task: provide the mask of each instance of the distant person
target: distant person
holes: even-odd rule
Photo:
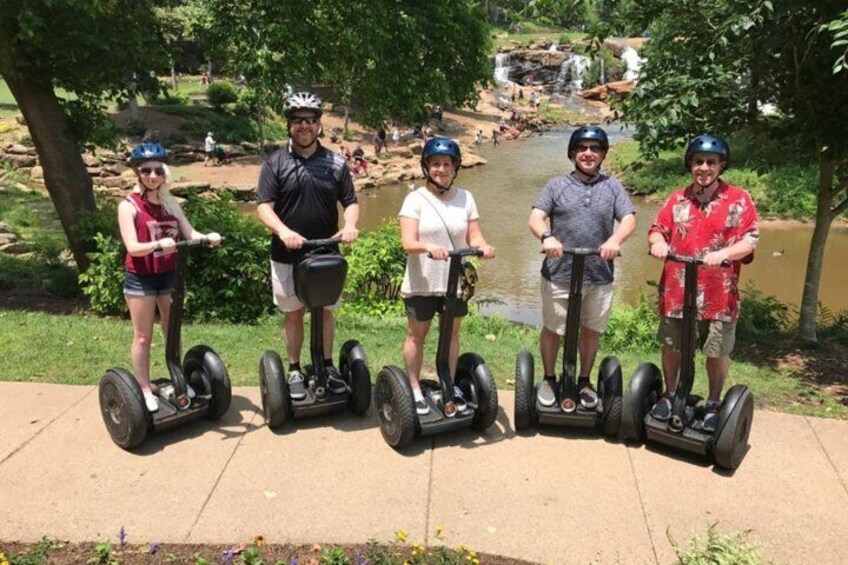
[[[393,145],[396,148],[398,148],[400,139],[400,132],[399,127],[395,124],[392,128],[391,132]]]
[[[370,176],[368,172],[368,163],[365,157],[364,149],[358,144],[352,153],[353,165],[352,172],[354,176],[360,176],[363,174],[366,176]]]
[[[215,165],[215,157],[214,153],[216,144],[215,140],[213,136],[213,132],[209,131],[205,139],[204,144],[204,150],[205,154],[204,163],[204,167],[206,167],[211,159]]]
[[[373,138],[374,152],[376,157],[386,149],[386,132],[384,127],[380,126]]]
[[[498,129],[493,129],[492,132],[492,136],[491,136],[493,143],[494,146],[498,146],[500,143],[500,133]]]
[[[475,136],[475,145],[479,146],[482,145],[483,141],[483,137],[484,137],[482,129],[478,129],[478,130]]]
[[[693,180],[687,187],[673,192],[657,215],[648,235],[651,256],[664,260],[669,253],[703,258],[705,266],[698,275],[697,327],[701,349],[705,357],[709,385],[702,430],[711,434],[716,430],[722,390],[730,369],[730,355],[734,347],[740,300],[738,285],[742,264],[750,263],[759,240],[756,207],[749,193],[741,188],[727,184],[719,177],[730,165],[730,148],[724,139],[713,135],[699,135],[688,144],[683,161]],[[660,326],[658,335],[662,343],[662,362],[666,391],[651,410],[652,416],[660,421],[670,419],[681,361],[685,264],[665,260],[659,286]]]
[[[214,150],[215,161],[215,165],[218,166],[229,163],[229,156],[222,144],[216,144]]]
[[[164,147],[158,143],[146,142],[138,145],[131,151],[130,164],[136,175],[136,184],[127,198],[118,205],[118,218],[122,241],[126,250],[123,292],[128,306],[133,328],[131,355],[134,375],[138,382],[148,411],[155,412],[159,409],[157,398],[151,389],[150,378],[150,354],[155,316],[158,308],[162,331],[166,336],[176,268],[176,242],[180,239],[196,239],[208,237],[211,245],[218,245],[221,238],[215,231],[207,234],[196,231],[183,213],[178,203],[170,192],[171,175],[167,165],[168,155]],[[196,394],[189,386],[186,394],[191,398]]]
[[[241,73],[239,73],[237,77],[237,87],[239,91],[243,91],[246,86],[246,80],[245,76]]]

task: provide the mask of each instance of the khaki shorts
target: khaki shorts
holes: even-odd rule
[[[612,284],[598,285],[584,284],[582,292],[581,317],[581,325],[600,333],[605,332],[611,313],[613,294]],[[565,335],[569,290],[569,285],[549,281],[542,276],[541,286],[543,324],[545,328],[560,335]]]
[[[736,321],[731,322],[716,320],[699,320],[696,325],[698,335],[697,340],[704,355],[711,358],[726,357],[730,355],[734,348],[735,344]],[[678,351],[682,349],[682,336],[683,320],[679,318],[662,318],[658,332],[658,339],[666,346]]]
[[[295,293],[293,273],[293,265],[272,261],[271,266],[272,286],[273,302],[284,313],[296,311],[306,307],[298,298]],[[330,306],[324,308],[328,310],[334,310],[338,308],[341,303],[341,296],[337,302]]]

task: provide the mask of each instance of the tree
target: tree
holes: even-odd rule
[[[79,222],[96,209],[91,180],[80,154],[83,144],[95,138],[105,122],[101,104],[104,99],[127,99],[134,72],[141,82],[149,79],[149,70],[156,67],[161,58],[158,24],[150,9],[155,2],[83,0],[66,0],[59,2],[48,0],[0,0],[0,73],[6,81],[25,119],[44,171],[45,184],[59,216],[78,267],[83,272],[89,264],[86,254],[92,242],[83,240]],[[68,94],[57,95],[58,88]]]
[[[841,53],[834,63],[833,70],[834,74],[844,71],[848,71],[848,9],[836,19],[822,26],[821,31],[827,32],[831,32],[834,40],[831,47],[836,50],[841,50]]]
[[[639,4],[641,18],[653,35],[643,51],[647,58],[635,94],[621,106],[627,121],[637,125],[637,137],[647,157],[664,148],[673,148],[697,133],[709,131],[725,135],[745,128],[765,134],[779,151],[778,158],[784,161],[815,162],[820,170],[816,222],[808,259],[799,323],[801,338],[815,344],[819,282],[827,236],[833,220],[848,209],[848,139],[844,124],[848,123],[848,73],[832,75],[833,57],[829,40],[815,31],[824,23],[833,21],[845,7],[839,0],[817,0],[800,3],[788,0],[645,0]],[[779,110],[778,116],[767,118],[756,112],[757,102],[773,102]]]

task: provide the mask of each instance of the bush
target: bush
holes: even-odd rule
[[[656,348],[657,344],[656,336],[659,325],[659,316],[656,301],[642,294],[635,306],[624,304],[618,304],[613,308],[611,317],[606,331],[603,337],[604,348],[614,351],[629,350],[643,350]]]
[[[773,296],[764,294],[756,288],[752,287],[741,291],[740,311],[737,326],[737,337],[739,341],[751,343],[756,342],[765,337],[777,335],[790,327],[791,323],[790,308]]]
[[[732,563],[738,565],[759,565],[762,561],[756,548],[749,544],[746,539],[748,532],[737,533],[732,535],[721,534],[716,529],[716,525],[714,524],[708,528],[706,540],[697,536],[692,539],[685,550],[681,549],[668,533],[669,540],[681,565],[706,565],[726,563]]]
[[[399,297],[406,261],[406,255],[400,243],[400,231],[396,222],[388,219],[374,231],[365,233],[344,252],[349,265],[346,286],[344,308],[352,313],[357,313],[375,316],[402,316],[404,312],[403,304]]]
[[[221,110],[227,104],[235,103],[239,98],[239,92],[236,85],[228,81],[218,81],[209,85],[207,89],[207,99],[216,109]]]

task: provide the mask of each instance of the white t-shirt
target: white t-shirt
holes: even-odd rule
[[[207,136],[205,139],[205,152],[210,152],[214,151],[214,147],[215,143],[214,138],[211,136]]]
[[[449,249],[468,247],[467,238],[468,221],[480,219],[472,194],[464,189],[452,188],[453,196],[446,200],[442,200],[433,195],[426,187],[420,187],[406,197],[398,216],[417,220],[419,240],[423,242],[434,243]],[[403,297],[418,295],[443,295],[447,288],[449,261],[434,260],[428,257],[426,253],[408,255],[401,293]],[[449,238],[446,226],[450,231]]]

